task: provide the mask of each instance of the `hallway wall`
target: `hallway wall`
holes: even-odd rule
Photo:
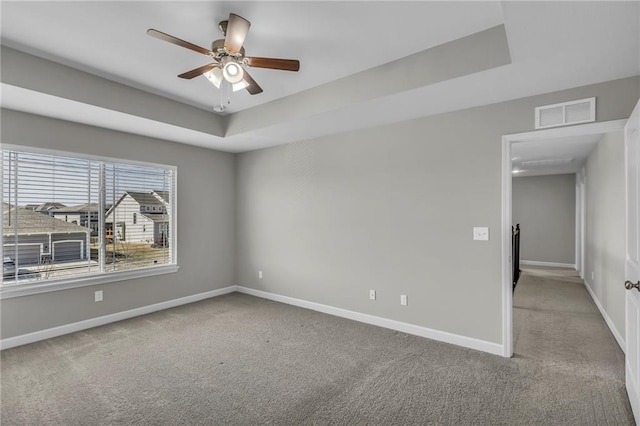
[[[575,265],[575,174],[558,175],[514,177],[512,183],[512,215],[514,224],[520,224],[522,233],[521,242],[521,260],[530,261],[558,263],[570,265]]]
[[[590,155],[586,164],[586,221],[585,280],[603,309],[615,328],[614,333],[619,340],[625,337],[625,290],[623,286],[624,279],[625,243],[625,210],[624,139],[623,132],[605,134]]]

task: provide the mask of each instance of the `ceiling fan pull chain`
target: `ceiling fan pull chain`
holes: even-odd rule
[[[223,95],[222,90],[223,89],[219,90],[219,102],[218,104],[214,104],[213,108],[214,112],[222,112],[225,110],[225,106],[223,103]]]

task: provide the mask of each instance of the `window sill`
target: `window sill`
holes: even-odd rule
[[[46,282],[39,281],[28,283],[5,284],[0,287],[0,300],[5,299],[76,288],[104,284],[121,281],[167,274],[176,272],[180,269],[178,265],[166,265],[164,266],[157,266],[126,271],[120,271],[85,277],[70,279],[51,280]]]

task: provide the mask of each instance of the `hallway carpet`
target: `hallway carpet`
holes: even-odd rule
[[[576,277],[525,270],[515,294],[516,355],[512,360],[282,304],[235,293],[8,350],[1,354],[1,425],[243,425],[350,424],[401,425],[413,424],[480,425],[559,424],[568,425],[615,425],[634,424],[624,387],[623,355]]]

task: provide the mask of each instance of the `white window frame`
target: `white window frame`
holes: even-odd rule
[[[19,145],[0,144],[0,153],[5,150],[47,155],[62,156],[80,159],[140,166],[164,168],[172,171],[171,192],[169,219],[170,262],[164,265],[145,267],[127,270],[103,272],[81,277],[51,279],[44,281],[36,281],[24,283],[10,283],[0,285],[0,300],[5,299],[82,287],[105,284],[109,283],[174,273],[179,270],[177,251],[177,166],[109,157],[91,155],[66,151],[45,149]],[[3,185],[0,185],[0,199],[4,199]],[[3,221],[0,221],[0,239],[3,234]],[[0,257],[4,258],[3,247],[0,243]]]

